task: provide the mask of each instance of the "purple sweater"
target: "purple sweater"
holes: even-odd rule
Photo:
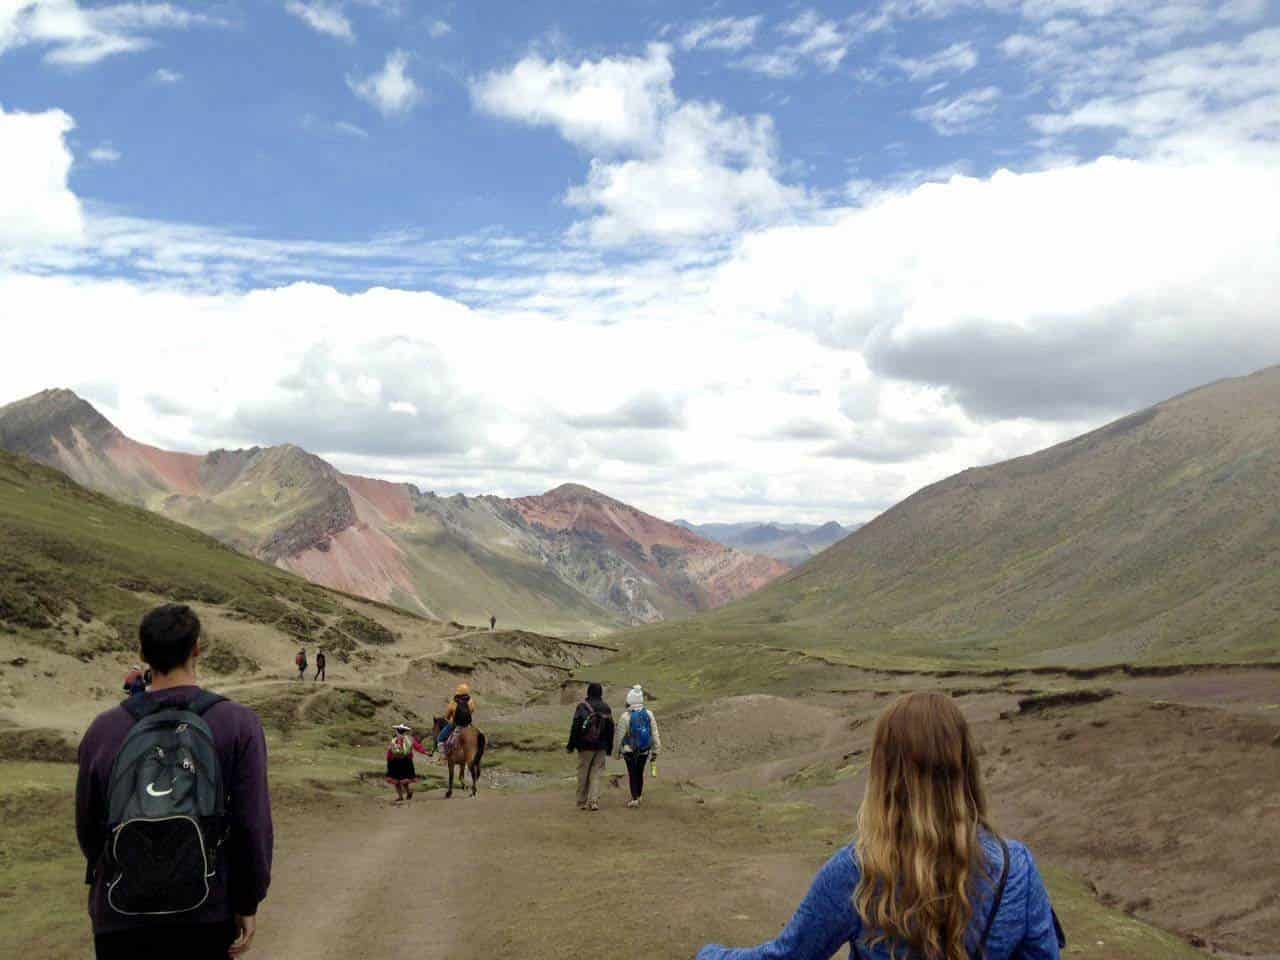
[[[234,915],[256,915],[258,904],[265,898],[270,880],[273,833],[267,777],[267,754],[263,727],[252,709],[226,700],[211,707],[203,716],[213,734],[225,788],[228,792],[229,835],[221,849],[209,899],[198,910],[172,918],[130,918],[110,910],[106,900],[107,871],[100,868],[107,841],[107,792],[114,759],[135,719],[120,705],[99,715],[82,738],[78,753],[79,770],[76,793],[76,825],[78,841],[88,863],[86,881],[92,887],[88,906],[95,934],[171,922],[189,924],[224,922]],[[201,690],[196,686],[183,686],[152,692],[149,696],[163,702],[188,702]]]

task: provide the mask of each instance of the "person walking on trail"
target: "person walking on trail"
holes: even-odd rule
[[[326,680],[326,656],[323,650],[318,650],[316,656],[316,672],[312,681]]]
[[[390,742],[386,755],[387,767],[386,780],[396,788],[396,804],[412,799],[413,793],[412,787],[417,778],[413,757],[414,751],[428,756],[428,751],[418,739],[413,736],[411,728],[406,724],[401,723],[395,727],[395,735]]]
[[[644,692],[638,683],[626,695],[627,710],[623,715],[618,727],[618,755],[622,757],[627,767],[631,798],[626,805],[631,808],[639,807],[643,792],[646,766],[651,759],[656,763],[661,744],[657,722],[651,711],[644,706]]]
[[[297,680],[304,680],[308,665],[305,648],[301,648],[295,657],[295,662],[298,672]]]
[[[201,688],[196,678],[200,649],[200,620],[188,606],[172,604],[153,609],[141,621],[139,634],[142,658],[154,669],[152,691],[136,695],[95,718],[79,745],[75,799],[77,839],[87,863],[88,905],[97,960],[181,957],[185,960],[220,960],[245,954],[253,943],[258,909],[268,890],[272,865],[273,829],[267,777],[267,749],[261,721],[250,709]]]
[[[462,682],[455,689],[455,693],[446,706],[444,717],[446,722],[436,740],[436,747],[443,747],[455,728],[454,720],[459,703],[466,703],[474,723],[476,712],[476,702],[471,697],[469,684]]]
[[[858,840],[838,852],[820,871],[796,913],[776,940],[751,949],[730,949],[717,945],[703,947],[696,960],[765,960],[783,956],[795,960],[827,960],[849,945],[852,960],[877,960],[905,956],[952,960],[1058,960],[1065,941],[1034,859],[1024,844],[1002,838],[989,823],[976,746],[957,704],[942,693],[921,691],[898,698],[879,718],[874,733],[868,780],[858,819]]]
[[[130,695],[137,695],[145,692],[147,684],[143,670],[142,665],[134,665],[127,673],[124,679],[123,686],[123,690]]]
[[[496,628],[496,616],[491,615],[490,620],[490,629],[492,633]]]
[[[599,799],[606,759],[612,753],[615,733],[611,709],[602,699],[603,692],[600,684],[593,682],[588,684],[585,700],[578,705],[573,715],[567,747],[568,752],[578,751],[577,805],[579,809],[594,811],[599,810]]]

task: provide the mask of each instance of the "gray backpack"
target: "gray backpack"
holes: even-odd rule
[[[203,691],[188,703],[163,703],[146,696],[133,696],[122,704],[136,719],[117,755],[109,782],[106,862],[110,870],[107,902],[116,913],[129,916],[174,915],[195,910],[205,903],[210,893],[209,880],[216,874],[218,850],[225,832],[226,796],[213,735],[202,715],[224,697]]]

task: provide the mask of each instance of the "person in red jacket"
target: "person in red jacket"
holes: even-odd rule
[[[386,780],[395,787],[397,796],[396,803],[412,799],[412,787],[417,778],[413,757],[415,751],[426,756],[430,754],[418,739],[413,736],[411,728],[406,724],[400,724],[395,727],[396,734],[389,744],[386,756],[387,764]]]

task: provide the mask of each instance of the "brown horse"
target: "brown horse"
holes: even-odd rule
[[[464,703],[458,703],[454,717],[455,729],[442,747],[445,762],[448,766],[448,788],[444,798],[452,798],[455,766],[459,768],[459,783],[465,790],[467,771],[471,774],[471,796],[476,796],[478,779],[486,744],[486,736],[473,726],[470,710]],[[434,717],[432,740],[437,740],[447,721],[442,717]]]

